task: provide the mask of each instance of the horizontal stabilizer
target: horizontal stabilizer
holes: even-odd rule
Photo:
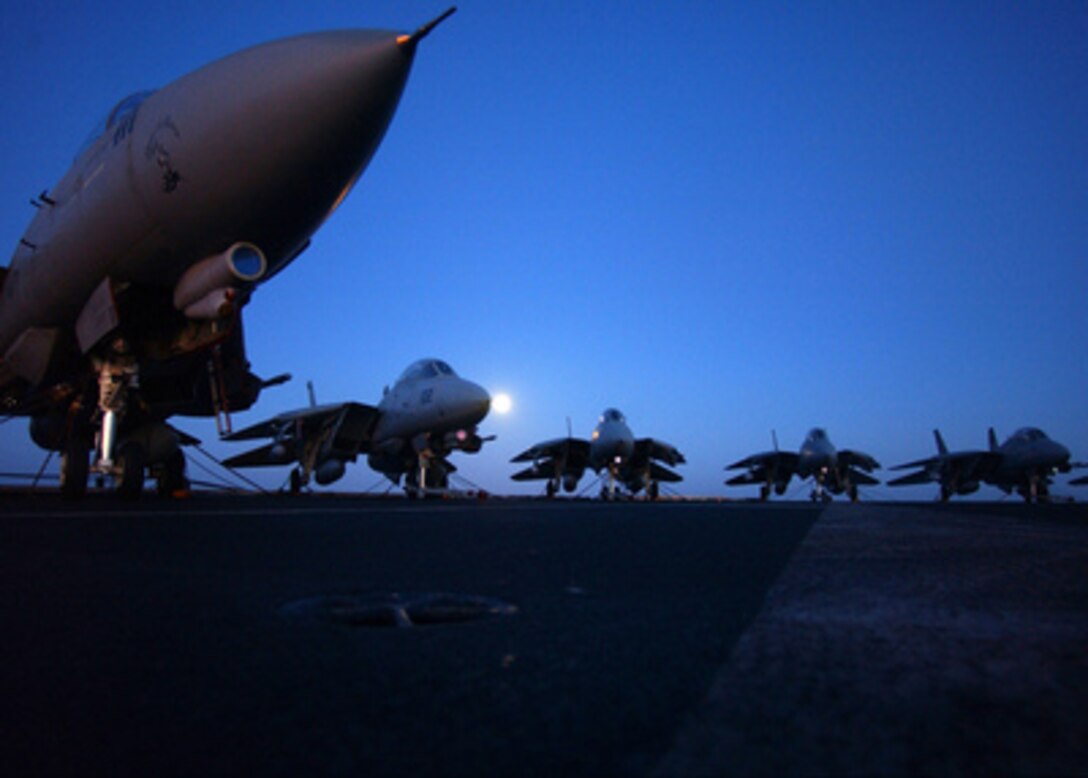
[[[553,478],[554,470],[549,463],[540,463],[539,465],[535,465],[518,472],[511,476],[512,480],[519,481],[526,481],[548,479]]]
[[[725,485],[736,486],[740,486],[754,484],[761,484],[766,482],[766,471],[761,469],[743,473],[725,481]]]
[[[652,480],[660,482],[676,483],[683,480],[682,476],[652,461],[650,467],[650,475]]]
[[[672,466],[686,463],[684,456],[673,445],[651,438],[644,438],[635,441],[635,458],[644,457],[651,460],[660,460]]]
[[[879,480],[868,475],[860,470],[853,468],[848,468],[848,475],[851,482],[855,484],[868,486],[881,484]]]
[[[280,444],[273,442],[258,448],[229,458],[223,461],[224,465],[231,468],[244,467],[280,466],[294,462],[296,458]],[[278,448],[281,453],[278,457],[273,455],[273,450]]]

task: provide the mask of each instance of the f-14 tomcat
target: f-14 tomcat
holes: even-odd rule
[[[725,485],[736,486],[760,483],[760,500],[767,500],[772,489],[778,495],[784,494],[793,475],[803,480],[813,478],[814,488],[810,496],[813,501],[830,499],[830,494],[847,494],[851,501],[858,501],[858,485],[874,485],[880,482],[867,474],[881,466],[874,458],[862,452],[836,448],[823,428],[812,428],[797,453],[778,450],[776,436],[774,451],[759,453],[728,465],[726,470],[746,468],[747,472],[727,480]]]
[[[346,462],[353,462],[360,453],[368,454],[368,464],[398,485],[403,475],[408,496],[448,488],[448,476],[457,469],[445,458],[454,450],[477,453],[487,438],[479,437],[476,428],[490,410],[490,396],[482,387],[457,375],[446,362],[435,359],[422,359],[407,367],[391,389],[387,386],[377,407],[352,402],[317,406],[311,393],[311,407],[287,413],[224,437],[229,441],[273,438],[272,443],[225,460],[224,464],[231,467],[273,466],[297,463],[290,476],[291,492],[297,492],[313,477],[321,486],[333,483],[343,477]]]
[[[603,412],[589,440],[571,437],[550,440],[535,445],[513,458],[511,462],[533,462],[531,466],[511,476],[516,481],[547,480],[546,495],[552,498],[561,488],[573,493],[587,466],[597,472],[606,471],[608,480],[602,487],[601,498],[615,498],[617,482],[622,483],[633,495],[645,489],[651,500],[659,496],[659,482],[679,482],[683,477],[658,463],[657,459],[671,466],[686,462],[684,456],[672,445],[650,438],[635,439],[622,412],[610,407]]]
[[[1049,488],[1053,474],[1071,471],[1069,449],[1050,438],[1038,428],[1027,427],[1017,430],[999,447],[993,427],[988,430],[988,450],[948,452],[938,431],[934,430],[938,448],[937,457],[902,464],[892,469],[922,468],[917,471],[890,482],[891,486],[908,485],[935,481],[940,484],[940,499],[945,502],[954,494],[969,494],[979,489],[980,482],[990,484],[1010,495],[1014,490],[1028,502],[1040,502],[1049,500]]]
[[[154,92],[140,92],[118,102],[58,185],[33,200],[37,212],[0,279],[0,406],[6,414],[30,416],[32,440],[44,448],[62,452],[61,492],[75,498],[86,490],[88,470],[114,478],[122,496],[138,496],[150,465],[169,489],[187,485],[177,434],[164,420],[171,415],[216,416],[250,407],[265,384],[250,371],[245,355],[240,312],[257,284],[270,278],[306,250],[312,235],[345,197],[374,154],[395,112],[419,41],[452,10],[411,34],[366,30],[313,33],[256,46],[207,65]]]

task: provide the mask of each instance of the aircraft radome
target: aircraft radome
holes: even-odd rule
[[[606,469],[608,479],[601,492],[602,498],[614,499],[617,482],[625,486],[633,496],[644,489],[652,500],[658,498],[660,482],[680,482],[682,477],[655,461],[660,460],[671,466],[686,462],[683,455],[672,445],[650,438],[635,439],[622,413],[610,407],[603,412],[589,440],[571,437],[550,440],[535,445],[513,458],[511,462],[533,462],[531,466],[511,476],[515,481],[546,480],[546,496],[553,497],[561,487],[568,493],[574,492],[587,466],[598,473]]]
[[[458,376],[448,364],[438,359],[422,359],[407,367],[391,389],[387,386],[377,407],[352,402],[317,406],[311,393],[311,407],[287,413],[223,437],[230,441],[273,438],[272,443],[225,460],[226,467],[278,466],[297,463],[290,476],[291,492],[298,492],[312,477],[321,485],[331,484],[343,476],[346,462],[353,462],[360,453],[368,454],[368,464],[398,485],[403,475],[408,496],[447,490],[449,475],[457,470],[446,458],[454,450],[477,453],[488,438],[480,438],[476,428],[489,411],[490,397],[482,387]]]
[[[798,453],[778,450],[776,437],[775,450],[753,455],[727,466],[726,470],[748,468],[746,472],[724,482],[732,487],[760,483],[760,500],[766,500],[772,490],[778,495],[784,494],[792,477],[796,475],[802,480],[813,478],[815,486],[811,496],[812,500],[829,500],[831,494],[847,493],[852,502],[858,500],[858,485],[874,485],[880,482],[867,474],[881,466],[874,458],[865,453],[848,450],[837,450],[824,429],[814,428],[807,435]]]
[[[352,188],[374,154],[395,112],[420,40],[455,9],[451,9],[411,35],[369,29],[315,33],[258,45],[211,63],[157,90],[130,95],[115,106],[58,184],[31,201],[38,210],[0,277],[0,406],[5,414],[31,417],[31,437],[41,448],[62,452],[61,489],[66,497],[82,496],[89,472],[114,479],[121,496],[136,497],[142,490],[147,467],[167,492],[188,487],[178,433],[165,422],[172,414],[218,417],[250,407],[265,383],[251,372],[245,354],[240,312],[257,284],[270,279],[306,249],[312,236]]]

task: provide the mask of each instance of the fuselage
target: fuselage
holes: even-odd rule
[[[820,479],[828,473],[837,467],[837,450],[830,440],[825,430],[818,428],[814,428],[807,435],[800,448],[797,473],[802,479],[814,476]]]
[[[634,450],[634,437],[622,413],[612,407],[603,412],[591,436],[589,454],[589,466],[596,471],[606,468],[614,471],[630,458]]]
[[[14,253],[4,285],[0,317],[0,355],[30,327],[71,327],[93,291],[104,280],[170,291],[190,266],[242,240],[258,247],[268,259],[266,279],[300,253],[319,226],[346,195],[374,153],[392,117],[410,68],[415,46],[398,45],[396,33],[360,30],[306,35],[253,47],[205,66],[152,93],[136,94],[118,104],[60,182],[48,193]]]
[[[389,449],[392,442],[409,442],[420,435],[444,437],[451,434],[451,442],[465,443],[469,436],[475,437],[475,428],[486,416],[490,407],[490,396],[484,388],[459,376],[443,360],[423,359],[412,364],[401,375],[391,389],[387,389],[378,406],[381,415],[373,436],[373,447],[377,450]]]

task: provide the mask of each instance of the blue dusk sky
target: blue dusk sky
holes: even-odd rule
[[[724,464],[769,447],[773,428],[783,448],[796,449],[810,426],[824,426],[836,445],[869,452],[886,466],[929,455],[936,426],[952,448],[984,447],[988,425],[1003,439],[1020,426],[1038,426],[1088,461],[1088,4],[1082,2],[466,2],[421,47],[396,116],[367,173],[300,259],[255,294],[245,313],[249,357],[258,375],[292,372],[295,381],[270,390],[234,423],[239,427],[306,403],[305,380],[314,380],[319,401],[375,402],[405,366],[421,356],[441,356],[461,374],[514,399],[510,414],[488,416],[480,432],[498,435],[478,456],[453,455],[462,475],[494,493],[538,492],[542,484],[513,484],[510,457],[535,442],[565,434],[568,416],[577,435],[587,436],[604,407],[621,408],[636,434],[670,441],[686,455],[680,494],[747,496],[756,489],[726,489]],[[142,2],[8,4],[0,34],[0,75],[8,120],[1,125],[0,237],[14,248],[33,212],[27,200],[60,179],[92,125],[127,93],[160,86],[205,63],[250,45],[303,32],[356,26],[411,30],[444,10],[447,2]],[[0,426],[0,470],[34,471],[43,460],[20,418]],[[243,449],[218,442],[211,419],[180,419],[177,423],[222,457]],[[364,489],[380,479],[360,460],[336,488]],[[867,497],[930,498],[931,488],[869,490]],[[260,472],[260,483],[278,487],[288,471]],[[1055,492],[1088,498],[1062,476]]]

